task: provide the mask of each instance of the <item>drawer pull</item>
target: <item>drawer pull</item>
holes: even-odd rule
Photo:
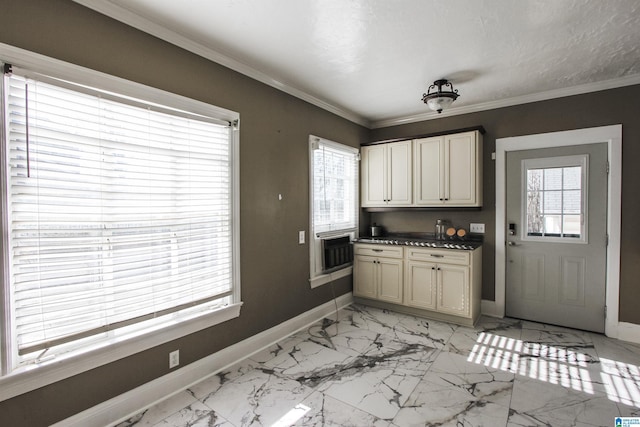
[[[444,257],[444,255],[436,254],[430,254],[431,257],[442,258]]]
[[[373,249],[374,252],[383,252],[383,249]]]

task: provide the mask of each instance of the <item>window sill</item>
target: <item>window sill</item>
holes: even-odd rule
[[[353,266],[349,266],[349,267],[339,270],[333,272],[328,274],[323,274],[310,279],[309,281],[312,289],[323,285],[338,279],[344,277],[351,275],[353,270]]]
[[[201,330],[224,322],[239,317],[242,303],[236,303],[212,312],[156,330],[121,340],[116,340],[101,347],[84,353],[71,355],[37,365],[33,365],[19,369],[5,376],[0,378],[0,402],[98,367]]]

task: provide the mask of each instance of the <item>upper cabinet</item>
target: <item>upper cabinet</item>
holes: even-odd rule
[[[389,207],[393,206],[416,207],[482,207],[482,135],[478,130],[462,133],[417,139],[362,147],[362,207]]]
[[[414,140],[414,205],[421,206],[476,207],[482,205],[482,135],[477,131],[441,136]]]
[[[362,207],[399,206],[412,206],[412,141],[403,141],[392,143],[361,147],[361,169],[362,173],[361,185],[362,193]]]

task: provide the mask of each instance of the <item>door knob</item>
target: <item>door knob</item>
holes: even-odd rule
[[[510,246],[517,246],[517,244],[516,243],[512,241],[508,241],[507,244]]]

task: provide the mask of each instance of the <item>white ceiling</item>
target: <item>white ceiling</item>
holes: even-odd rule
[[[435,79],[448,78],[461,96],[442,116],[469,112],[640,83],[640,0],[276,0],[74,0],[79,3],[285,91],[363,125],[377,127],[428,119],[438,117],[420,100]]]

